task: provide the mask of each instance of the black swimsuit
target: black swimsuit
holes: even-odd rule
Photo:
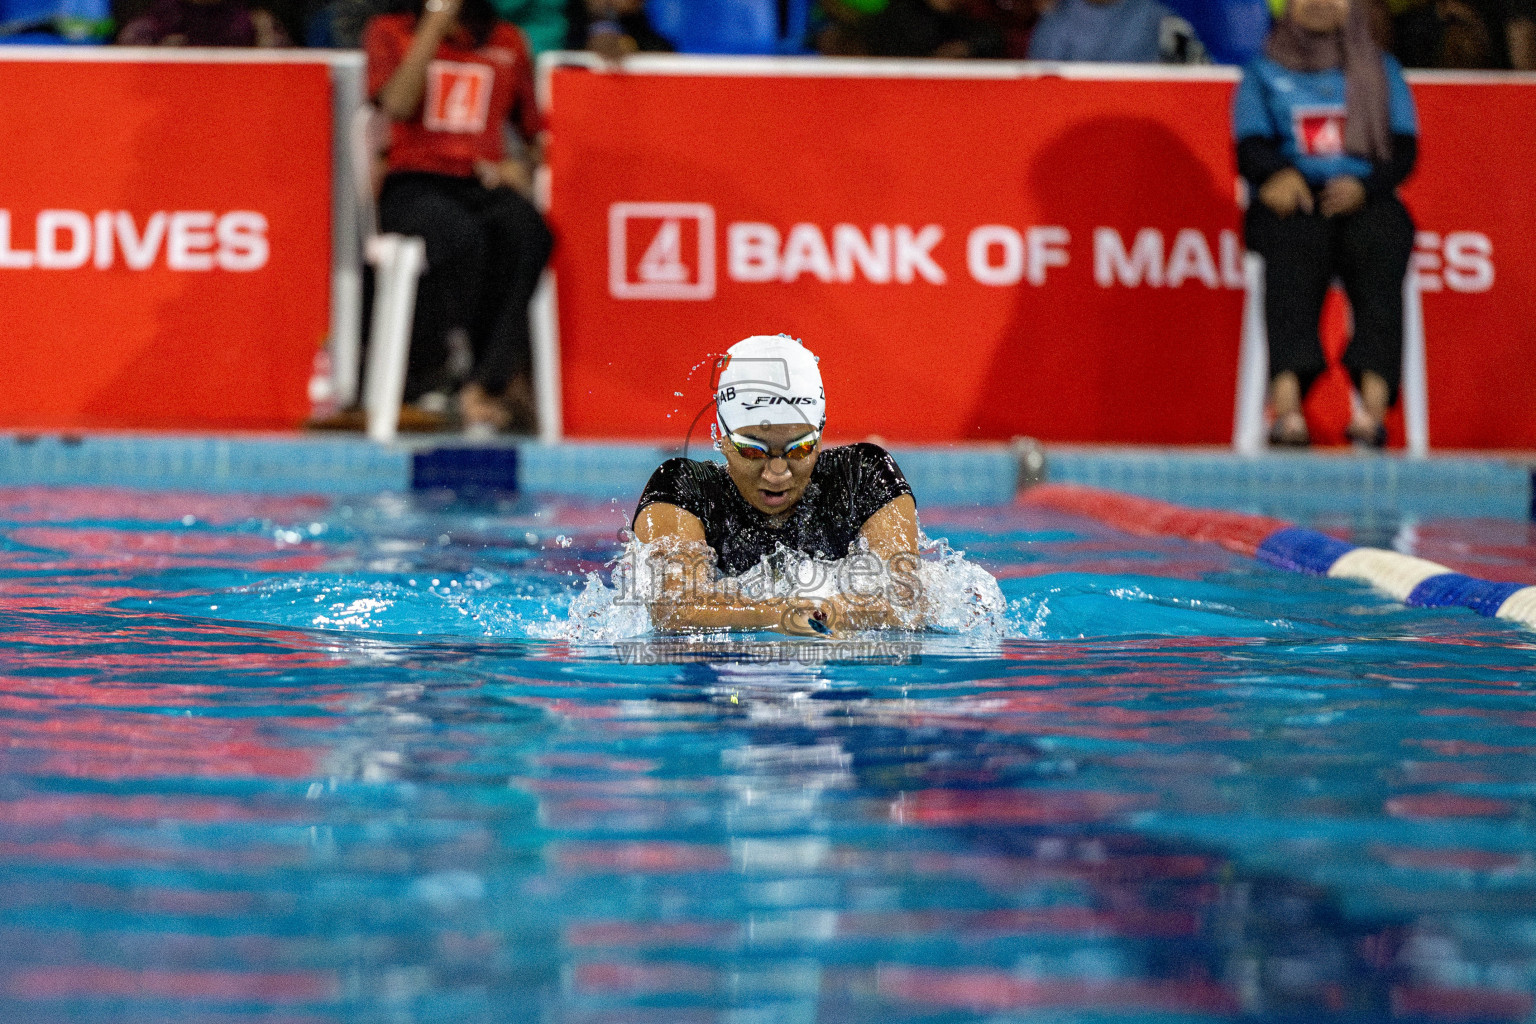
[[[637,506],[636,515],[651,503],[670,503],[695,515],[704,525],[707,543],[716,552],[718,569],[728,577],[743,573],[780,547],[822,558],[844,558],[865,522],[894,498],[912,491],[897,464],[884,449],[872,443],[860,443],[821,451],[804,494],[787,515],[777,522],[747,503],[721,463],[676,458],[666,461],[651,475]]]

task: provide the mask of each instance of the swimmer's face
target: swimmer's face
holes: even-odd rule
[[[800,459],[787,459],[781,454],[785,445],[806,435],[813,428],[805,423],[762,426],[748,426],[737,431],[743,436],[764,443],[774,455],[767,459],[750,460],[740,455],[728,438],[721,445],[731,478],[744,498],[755,508],[770,515],[777,515],[790,509],[803,495],[819,453],[819,446],[807,457]]]
[[[1291,16],[1295,23],[1308,32],[1323,34],[1333,33],[1342,27],[1347,17],[1349,8],[1349,0],[1291,0]]]

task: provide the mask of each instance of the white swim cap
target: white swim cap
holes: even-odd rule
[[[786,424],[805,424],[812,428],[823,427],[825,419],[825,399],[817,358],[796,339],[782,334],[775,336],[752,336],[728,348],[716,391],[717,418],[723,430],[739,430],[751,426]]]

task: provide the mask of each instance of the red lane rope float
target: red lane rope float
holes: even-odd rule
[[[1133,535],[1177,538],[1213,543],[1285,570],[1365,582],[1410,607],[1464,607],[1481,615],[1518,622],[1536,629],[1536,585],[1484,580],[1455,572],[1442,565],[1393,550],[1362,547],[1270,517],[1213,510],[1185,508],[1174,504],[1080,485],[1042,483],[1016,498],[1018,504],[1080,515]]]
[[[1274,533],[1292,525],[1285,521],[1265,516],[1215,510],[1189,508],[1166,502],[1080,485],[1061,483],[1044,483],[1022,492],[1016,500],[1016,504],[1045,508],[1089,517],[1124,532],[1139,536],[1174,537],[1217,544],[1236,553],[1255,557],[1261,544]]]

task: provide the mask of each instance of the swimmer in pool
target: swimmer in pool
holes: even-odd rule
[[[651,602],[652,622],[663,629],[713,628],[770,629],[797,635],[831,634],[845,630],[911,625],[917,599],[918,520],[911,489],[892,457],[877,444],[861,443],[822,450],[821,435],[825,422],[825,398],[816,357],[793,338],[753,336],[732,346],[724,358],[715,397],[718,444],[726,463],[670,458],[653,473],[639,501],[632,526],[636,537],[664,557],[660,597]],[[846,595],[750,598],[730,582],[783,548],[820,559],[840,559],[858,551],[860,539],[885,565],[890,578],[906,583],[861,598]]]

